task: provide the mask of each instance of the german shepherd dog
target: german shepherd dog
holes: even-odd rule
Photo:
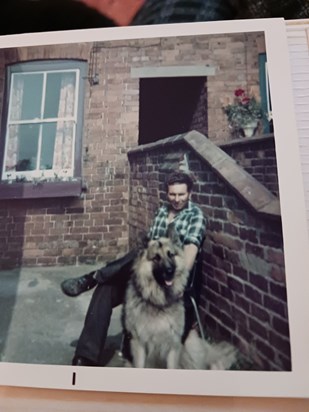
[[[131,336],[130,345],[132,360],[131,366],[139,368],[149,367],[153,368],[190,369],[228,369],[235,360],[235,350],[227,344],[223,344],[214,346],[200,339],[197,333],[192,328],[184,343],[182,339],[185,325],[185,310],[183,298],[188,281],[189,273],[185,264],[184,253],[173,233],[170,237],[150,241],[146,247],[135,260],[131,277],[128,284],[123,307],[123,328]]]

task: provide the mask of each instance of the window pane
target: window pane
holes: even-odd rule
[[[45,104],[44,113],[44,118],[63,118],[74,115],[75,92],[76,76],[76,72],[64,72],[60,73],[48,73],[47,77],[46,92]]]
[[[9,136],[5,166],[5,171],[18,171],[35,170],[36,168],[38,146],[39,134],[39,130],[40,126],[36,124],[34,125],[11,125],[9,128]]]
[[[37,74],[13,74],[13,82],[12,97],[10,109],[10,120],[29,120],[41,117],[41,105],[43,81],[43,76],[42,72]]]
[[[42,134],[43,135],[41,151],[40,165],[40,169],[43,170],[48,170],[53,168],[53,163],[54,153],[56,134],[57,123],[51,123],[43,125],[43,129]]]
[[[74,122],[60,121],[58,122],[49,123],[43,125],[42,146],[41,151],[40,168],[41,170],[52,169],[56,171],[56,172],[65,169],[72,168],[73,154],[73,138]]]

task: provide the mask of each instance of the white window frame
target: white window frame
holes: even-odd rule
[[[265,70],[266,88],[266,98],[267,110],[267,114],[268,120],[271,120],[272,118],[272,114],[270,98],[270,86],[269,79],[268,64],[266,60],[265,65]]]
[[[70,180],[75,176],[77,127],[82,128],[82,120],[80,119],[81,109],[83,105],[83,98],[84,90],[81,90],[81,81],[85,76],[85,62],[70,60],[45,60],[47,61],[29,62],[9,66],[7,76],[8,85],[7,92],[8,96],[7,103],[7,111],[4,140],[5,139],[3,155],[2,170],[1,181],[15,181],[50,180]],[[40,158],[42,143],[42,129],[44,124],[60,121],[58,120],[73,121],[72,152],[71,167],[64,169],[53,169],[39,170]],[[40,124],[36,170],[25,171],[5,170],[10,126],[20,124]],[[35,119],[14,121],[10,120],[14,76],[21,74],[25,75],[36,74],[43,74],[43,83],[41,100],[40,117]],[[49,118],[43,119],[46,91],[47,74],[52,73],[64,73],[67,72],[75,73],[75,86],[74,107],[73,116],[69,116],[64,118]]]

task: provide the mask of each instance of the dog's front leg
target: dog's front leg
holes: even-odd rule
[[[131,348],[133,360],[133,366],[136,368],[143,368],[145,367],[146,357],[146,351],[145,346],[140,343],[137,339],[132,339],[131,342]]]
[[[180,347],[178,348],[174,348],[170,350],[167,356],[167,369],[178,369],[179,365],[179,361],[181,349]]]

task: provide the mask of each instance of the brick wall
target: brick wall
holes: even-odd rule
[[[207,234],[203,252],[203,270],[200,306],[204,325],[207,334],[216,338],[226,339],[234,344],[252,360],[255,368],[265,370],[291,370],[290,357],[289,330],[287,314],[287,304],[282,233],[280,219],[270,219],[253,211],[201,158],[184,143],[179,141],[161,146],[156,145],[129,153],[130,165],[130,188],[129,209],[130,241],[132,246],[151,223],[156,208],[159,202],[165,200],[164,179],[169,171],[179,167],[184,155],[188,157],[189,167],[196,179],[195,188],[192,199],[201,207],[207,219]]]
[[[243,139],[220,145],[220,147],[234,159],[240,165],[273,193],[278,196],[279,192],[276,157],[274,137],[273,134],[256,138]]]
[[[199,97],[190,127],[190,130],[194,130],[198,131],[206,136],[208,136],[208,127],[207,122],[208,118],[207,113],[208,102],[207,95],[207,82],[206,80],[205,88],[203,88]]]
[[[126,252],[128,241],[128,205],[129,169],[126,152],[138,143],[139,104],[139,79],[131,78],[131,68],[166,66],[209,65],[215,68],[216,74],[207,78],[208,96],[202,94],[196,114],[191,126],[205,133],[199,126],[202,116],[208,116],[208,134],[212,140],[228,140],[229,134],[226,119],[222,111],[220,97],[231,96],[236,87],[258,87],[257,40],[263,38],[261,33],[239,34],[123,41],[47,46],[0,50],[0,102],[3,98],[5,64],[41,59],[66,58],[90,60],[92,50],[100,84],[94,85],[86,84],[82,163],[82,179],[88,191],[80,198],[71,198],[0,201],[0,267],[11,267],[23,265],[56,265],[86,263],[102,263]]]
[[[118,73],[114,72],[115,59],[122,61],[123,55],[118,51],[113,50],[102,53],[98,65],[101,75],[100,84],[92,87],[86,82],[84,131],[83,132],[83,181],[88,190],[81,198],[35,199],[2,200],[0,208],[0,264],[2,268],[19,266],[76,264],[83,263],[99,263],[122,255],[127,249],[128,240],[127,217],[128,177],[128,164],[126,154],[127,149],[136,144],[137,114],[138,97],[125,87],[123,78],[128,78],[128,70],[124,70],[122,63]],[[68,45],[25,48],[9,52],[1,50],[3,64],[1,73],[3,78],[5,63],[50,58],[75,58],[89,60],[92,44]]]

